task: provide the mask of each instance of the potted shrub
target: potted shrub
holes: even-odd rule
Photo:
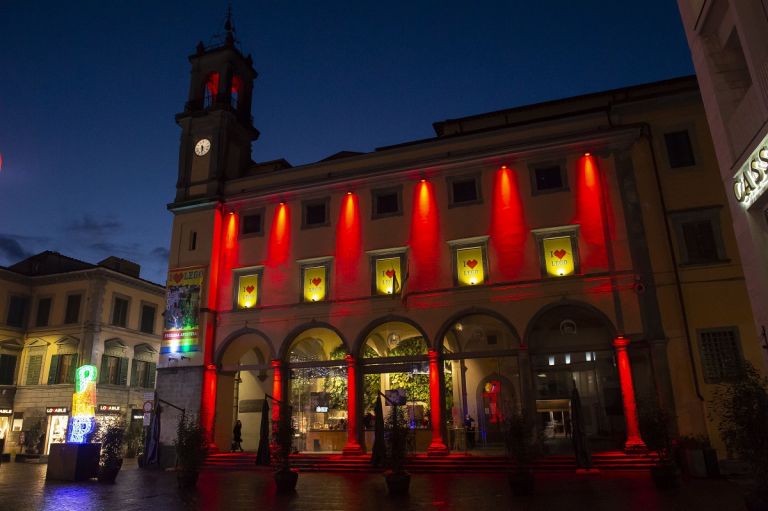
[[[143,450],[144,434],[144,428],[141,422],[137,421],[131,421],[128,427],[125,431],[124,441],[126,446],[126,452],[125,457],[130,459],[141,455]]]
[[[387,469],[384,474],[389,493],[392,495],[408,495],[411,476],[405,469],[405,462],[408,438],[407,420],[404,411],[400,406],[392,405],[386,423],[388,430],[388,435],[385,436],[386,454],[385,465]]]
[[[535,488],[535,477],[531,466],[538,454],[538,436],[536,432],[535,425],[520,412],[516,412],[507,419],[506,448],[508,456],[516,467],[508,475],[508,479],[513,495],[533,495]]]
[[[32,417],[30,422],[31,422],[29,429],[25,433],[25,437],[24,442],[25,454],[35,456],[42,454],[44,447],[44,433],[43,418],[39,417]]]
[[[98,475],[98,481],[104,483],[114,483],[123,463],[122,451],[124,436],[124,428],[117,426],[109,426],[101,437],[101,446]]]
[[[177,478],[179,487],[184,488],[190,488],[196,485],[200,467],[204,461],[207,451],[207,442],[205,432],[196,418],[187,417],[183,413],[179,419],[177,426],[177,437],[174,443],[176,451],[176,458]]]
[[[294,431],[292,420],[292,410],[290,406],[285,405],[281,410],[276,436],[276,441],[277,451],[275,455],[278,464],[278,468],[274,474],[274,478],[278,493],[282,494],[293,493],[295,490],[298,478],[298,472],[290,468],[290,455],[292,450]]]
[[[678,461],[684,472],[688,475],[694,477],[719,477],[719,469],[716,452],[711,446],[708,438],[702,434],[695,436],[682,436],[677,439],[678,457]]]
[[[718,427],[721,437],[729,451],[749,464],[753,476],[751,489],[745,497],[746,508],[750,510],[768,510],[768,379],[761,377],[758,371],[750,364],[745,362],[743,377],[737,381],[722,386],[715,391],[715,402],[720,421]]]
[[[644,407],[640,412],[639,420],[643,438],[649,449],[657,453],[657,462],[651,469],[652,479],[656,487],[663,490],[679,487],[680,483],[679,470],[672,457],[671,440],[669,431],[671,419],[668,413],[656,405]]]

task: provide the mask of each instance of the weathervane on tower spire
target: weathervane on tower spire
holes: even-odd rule
[[[225,39],[227,44],[230,45],[234,44],[236,40],[235,39],[234,34],[235,30],[233,21],[232,20],[232,3],[229,1],[228,5],[225,23],[224,26],[226,33]]]

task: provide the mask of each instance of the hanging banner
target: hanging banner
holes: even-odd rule
[[[483,252],[482,247],[472,247],[470,248],[457,249],[456,253],[457,267],[457,280],[460,285],[464,286],[481,284],[485,282]]]
[[[573,274],[575,271],[574,259],[572,249],[572,240],[570,236],[548,238],[543,240],[544,261],[547,275],[552,276],[565,276]]]
[[[239,277],[238,282],[238,295],[237,304],[239,308],[252,308],[258,304],[258,284],[259,274],[254,274],[252,275],[244,275]]]
[[[204,276],[204,267],[169,270],[167,284],[167,292],[164,333],[160,353],[163,354],[199,351],[199,313],[201,292]]]
[[[402,280],[400,257],[393,257],[389,258],[375,259],[376,287],[376,292],[380,295],[388,295],[399,294],[401,290]]]
[[[326,266],[318,266],[316,267],[308,267],[304,269],[303,289],[304,301],[313,302],[323,301],[326,296]]]

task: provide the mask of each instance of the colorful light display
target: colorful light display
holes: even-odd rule
[[[72,443],[85,443],[89,434],[95,430],[96,388],[98,371],[95,365],[83,365],[76,370],[75,392],[73,395],[73,408],[67,435],[67,442]]]

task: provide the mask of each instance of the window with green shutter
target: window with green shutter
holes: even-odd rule
[[[78,357],[76,354],[67,354],[63,355],[53,355],[52,358],[48,376],[48,385],[56,384],[74,383]]]
[[[33,355],[29,357],[25,385],[36,385],[40,383],[40,375],[42,366],[43,356],[41,355]]]

